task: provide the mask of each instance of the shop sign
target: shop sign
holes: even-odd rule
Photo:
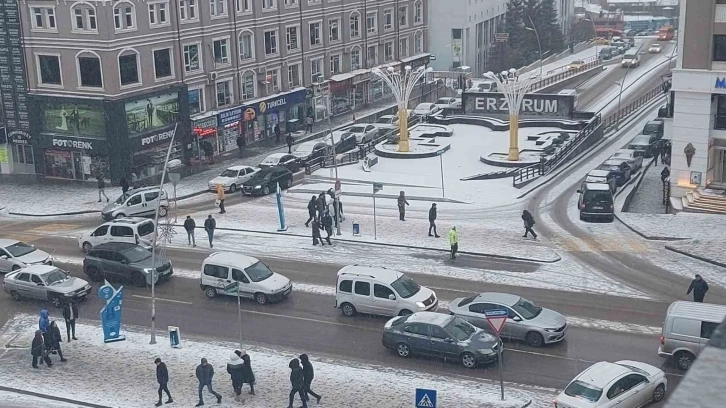
[[[242,115],[243,107],[240,106],[220,113],[217,116],[217,127],[222,128],[227,125],[232,124],[241,120],[242,120]]]
[[[247,108],[244,112],[244,120],[247,121],[251,121],[255,119],[256,115],[255,110],[252,108]]]
[[[9,132],[8,136],[8,140],[12,143],[17,144],[30,144],[31,135],[24,131],[16,130],[17,131],[13,131]]]
[[[405,67],[406,65],[410,65],[412,70],[415,70],[419,68],[428,64],[430,60],[430,56],[426,56],[421,58],[420,58],[410,62],[411,63],[405,64],[401,64]]]
[[[268,109],[271,109],[278,108],[287,104],[286,100],[285,96],[278,98],[269,102],[260,102],[259,105],[259,110],[261,113],[265,113]]]
[[[52,137],[52,147],[70,148],[82,150],[93,150],[93,143],[95,142],[89,141],[73,140],[64,138],[56,137]]]
[[[714,88],[717,89],[726,89],[726,77],[717,77],[715,83]]]
[[[255,104],[253,107],[258,114],[264,114],[268,112],[284,109],[289,105],[293,105],[304,101],[306,96],[306,91],[302,88],[301,90],[286,94],[282,96]]]
[[[1,0],[0,6],[0,88],[2,92],[5,124],[8,130],[26,130],[30,127],[26,102],[26,74],[25,61],[23,57],[23,47],[21,39],[21,24],[19,8],[21,2],[8,0]]]
[[[141,137],[141,146],[145,147],[153,145],[164,142],[173,138],[175,134],[176,127],[148,136]]]
[[[569,117],[574,109],[574,97],[570,95],[536,94],[527,94],[522,101],[520,112],[520,116],[561,117]],[[498,116],[509,116],[509,108],[505,97],[500,93],[463,93],[463,106],[467,114],[474,114]]]
[[[356,84],[364,82],[370,81],[371,77],[371,75],[370,71],[365,72],[360,74],[357,74],[353,79],[353,84]]]
[[[350,88],[352,84],[352,79],[345,79],[347,80],[331,82],[330,85],[330,92],[333,93],[344,91]]]
[[[217,126],[218,120],[217,122],[217,117],[213,116],[210,117],[194,121],[193,123],[193,127],[196,128],[200,128],[204,129],[209,128],[216,128]]]

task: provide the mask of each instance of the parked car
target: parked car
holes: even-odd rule
[[[83,262],[83,271],[93,281],[97,282],[105,279],[126,281],[136,286],[143,287],[151,284],[152,280],[165,281],[173,275],[173,267],[171,261],[164,255],[156,254],[153,265],[151,261],[152,255],[150,250],[131,243],[119,242],[101,244],[91,249],[86,255]]]
[[[312,140],[299,144],[293,153],[299,160],[302,166],[313,160],[325,157],[326,156],[331,153],[332,149],[331,145],[324,141]]]
[[[658,143],[657,139],[655,135],[639,135],[634,138],[628,145],[628,149],[634,151],[636,156],[640,156],[645,158],[649,158],[653,157],[656,145]]]
[[[159,206],[159,216],[163,217],[167,214],[169,206],[166,192],[158,187],[145,187],[143,188],[129,190],[126,194],[122,194],[117,200],[105,206],[101,213],[103,219],[107,221],[117,218],[132,216],[150,216],[155,214],[157,205]]]
[[[400,124],[398,115],[383,115],[377,119],[374,123],[378,128],[389,130],[397,130],[400,128]]]
[[[225,190],[231,193],[236,192],[238,188],[256,172],[261,169],[249,166],[240,165],[238,166],[233,166],[228,168],[219,175],[208,182],[208,189],[213,192],[216,192],[217,186],[221,184]]]
[[[460,108],[461,106],[461,100],[454,97],[446,97],[442,98],[439,98],[434,104],[440,109],[449,108],[447,109]]]
[[[125,242],[143,246],[148,249],[152,248],[156,232],[154,221],[149,219],[137,217],[127,217],[116,219],[103,224],[91,232],[83,233],[78,239],[79,247],[86,253],[95,246],[103,243],[114,242]]]
[[[274,272],[266,265],[255,258],[237,253],[229,252],[215,252],[208,256],[203,262],[200,274],[200,286],[208,298],[213,298],[220,294],[236,296],[238,288],[240,297],[253,299],[259,304],[265,304],[280,301],[286,298],[292,291],[292,282],[286,277]],[[238,287],[229,288],[230,284],[237,283]]]
[[[585,62],[582,60],[574,60],[568,65],[568,69],[571,70],[578,70],[585,66]]]
[[[346,133],[354,135],[358,144],[367,143],[373,141],[376,137],[378,133],[378,127],[372,124],[366,124],[356,124],[347,129]]]
[[[617,185],[619,187],[625,184],[630,180],[632,171],[626,160],[618,159],[608,159],[596,169],[609,171],[616,179]]]
[[[290,172],[294,173],[300,170],[300,162],[298,158],[293,154],[281,153],[273,153],[268,156],[259,164],[259,168],[262,169],[273,167],[282,167],[287,168]],[[242,184],[246,184],[246,181],[242,183]]]
[[[614,221],[614,202],[613,193],[609,185],[601,183],[584,183],[577,192],[579,193],[578,203],[579,219],[583,221],[594,219],[604,219],[610,222]]]
[[[343,153],[357,148],[357,144],[358,145],[356,136],[353,134],[345,132],[341,133],[337,133],[333,132],[333,138],[335,145],[335,150],[336,154]]]
[[[424,102],[417,105],[411,112],[411,116],[429,116],[434,115],[440,111],[441,109],[433,103],[428,102]]]
[[[243,183],[242,190],[245,195],[267,195],[276,190],[278,182],[282,190],[291,187],[293,183],[293,175],[291,171],[284,167],[280,166],[262,168],[260,171],[256,173],[247,181]]]
[[[436,311],[438,307],[438,300],[435,293],[431,289],[419,285],[411,278],[400,272],[380,267],[372,267],[356,265],[348,265],[339,270],[337,275],[335,307],[341,309],[343,314],[351,317],[357,313],[392,316],[399,315],[406,315],[420,311]]]
[[[688,370],[699,354],[704,349],[715,330],[726,317],[726,306],[706,303],[700,303],[685,301],[675,301],[669,307],[663,324],[658,351],[659,356],[673,360],[678,368],[682,370]]]
[[[592,365],[577,376],[554,400],[554,407],[559,408],[608,408],[612,407],[627,408],[637,408],[645,406],[650,402],[660,402],[665,396],[667,381],[664,372],[658,368],[651,365],[639,362],[626,360],[613,363],[609,362],[599,362]]]
[[[3,288],[5,292],[11,295],[14,300],[31,299],[50,301],[54,307],[61,307],[67,301],[84,301],[92,288],[88,282],[82,279],[73,277],[67,272],[51,265],[32,265],[4,275]]]
[[[664,132],[664,122],[661,120],[652,120],[647,122],[643,129],[641,133],[643,135],[655,135],[657,140],[662,139]]]
[[[608,171],[604,170],[591,170],[586,176],[582,183],[581,187],[581,191],[586,183],[594,183],[605,184],[609,186],[610,190],[613,194],[617,191],[617,183],[616,178],[614,174]]]
[[[531,347],[539,347],[558,342],[564,339],[567,329],[566,319],[561,314],[550,309],[540,307],[533,302],[517,295],[503,293],[487,292],[464,298],[457,298],[449,304],[450,313],[465,319],[477,327],[489,332],[490,328],[484,313],[489,310],[502,309],[508,311],[508,316],[501,333],[501,337],[513,340],[526,341]]]
[[[6,273],[20,269],[30,265],[53,265],[53,257],[46,252],[38,249],[34,246],[14,239],[0,239],[0,272]]]
[[[396,317],[388,321],[384,326],[382,343],[386,348],[395,350],[400,357],[406,358],[414,354],[427,355],[440,358],[458,360],[464,367],[472,369],[476,368],[478,364],[496,361],[498,351],[502,344],[497,338],[459,317],[444,314],[429,312],[419,312],[406,316]]]
[[[653,43],[655,44],[651,44],[648,49],[648,52],[654,54],[661,53],[662,49],[662,47],[660,43]]]
[[[632,172],[636,172],[642,168],[643,157],[636,155],[634,150],[626,149],[620,149],[614,153],[611,159],[622,159],[626,160],[628,164],[631,168]]]
[[[605,60],[610,60],[613,56],[613,52],[611,48],[609,47],[604,47],[599,51],[599,55],[600,59]]]

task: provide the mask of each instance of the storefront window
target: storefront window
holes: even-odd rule
[[[378,79],[371,82],[371,96],[373,101],[380,100],[390,96],[392,92],[388,86],[382,81],[382,80]]]
[[[202,89],[190,89],[188,92],[188,97],[189,111],[190,115],[196,114],[202,112]]]
[[[79,151],[45,149],[44,153],[45,163],[45,173],[47,177],[81,180],[91,180],[95,178],[99,175],[106,179],[110,178],[108,161],[108,157],[99,155],[89,155],[85,152]]]
[[[33,150],[32,146],[28,145],[18,144],[13,144],[12,149],[13,161],[17,164],[23,164],[34,165],[34,157]]]
[[[162,144],[135,152],[132,157],[132,181],[140,180],[157,175],[163,171],[168,147],[168,144]],[[181,143],[175,139],[169,160],[181,160],[182,156],[182,152]]]

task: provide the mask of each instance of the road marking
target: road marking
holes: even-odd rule
[[[545,357],[565,360],[572,361],[582,362],[592,364],[596,363],[595,361],[591,361],[577,358],[568,357],[551,354],[532,351],[523,350],[510,348],[506,348],[502,349],[506,352],[515,352]]]
[[[6,235],[5,238],[10,239],[11,239],[23,242],[28,243],[36,241],[42,238],[42,235],[35,235],[19,233],[11,233],[13,234]]]
[[[382,332],[380,328],[369,328],[356,325],[334,322],[321,320],[317,319],[300,317],[296,316],[284,315],[267,312],[263,312],[250,310],[242,310],[243,313],[255,314],[265,316],[269,316],[302,321],[318,323],[329,325],[344,327],[348,327],[363,330],[372,331],[378,333]]]
[[[156,298],[157,301],[162,301],[175,303],[192,305],[194,303],[190,302],[182,301],[170,299],[166,299],[157,297]],[[153,298],[149,296],[136,295],[132,295],[132,297],[145,299],[150,300]]]
[[[72,230],[78,228],[81,224],[72,224],[50,223],[52,224],[47,224],[37,227],[26,230],[25,232],[40,233],[52,233],[65,231]]]

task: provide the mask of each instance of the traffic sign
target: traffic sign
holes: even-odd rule
[[[506,322],[508,315],[507,310],[501,309],[493,309],[485,311],[485,315],[488,323],[498,336],[500,334]]]
[[[428,389],[421,389],[417,388],[415,395],[415,408],[436,408],[437,400],[437,391]]]

